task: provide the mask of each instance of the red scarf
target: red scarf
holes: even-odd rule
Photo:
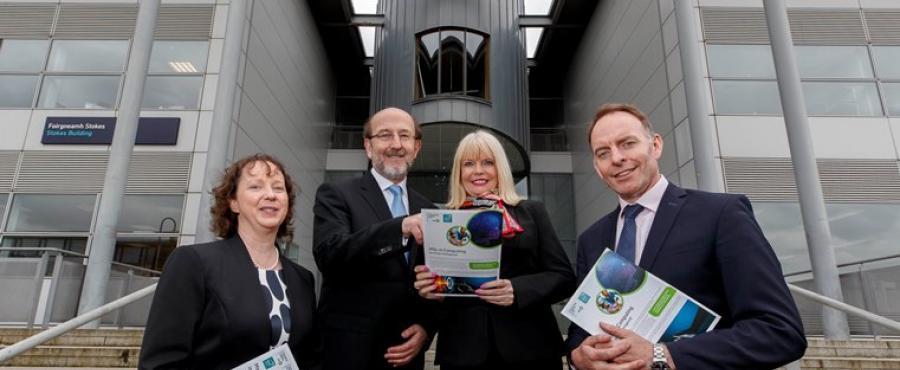
[[[503,217],[502,237],[506,239],[512,238],[518,233],[524,232],[524,228],[520,226],[507,210],[503,199],[497,195],[492,193],[486,193],[474,198],[468,196],[459,209],[474,208],[496,208],[502,213]]]

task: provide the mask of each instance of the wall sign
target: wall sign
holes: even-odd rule
[[[116,117],[47,117],[41,141],[44,144],[80,144],[107,145],[111,144],[116,123]],[[179,117],[148,117],[139,119],[135,145],[176,145],[180,121]]]

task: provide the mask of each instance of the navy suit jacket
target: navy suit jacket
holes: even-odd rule
[[[323,277],[319,309],[323,324],[323,369],[345,370],[384,369],[392,368],[383,357],[388,347],[406,342],[400,333],[411,325],[420,324],[433,335],[433,304],[419,297],[413,286],[413,265],[406,261],[404,252],[409,251],[412,260],[422,265],[423,258],[413,239],[408,240],[406,247],[402,243],[402,217],[393,217],[381,190],[372,174],[368,171],[364,176],[336,183],[326,183],[320,186],[316,195],[313,246],[314,257]],[[408,187],[409,212],[416,215],[423,208],[437,208],[426,198]],[[423,369],[426,346],[410,364],[398,369]]]
[[[716,328],[709,332],[667,344],[673,361],[679,369],[752,369],[775,368],[801,357],[805,351],[806,343],[799,313],[785,283],[779,261],[755,219],[748,199],[743,195],[712,193],[683,189],[670,184],[666,190],[653,221],[640,262],[641,267],[666,281],[722,316]],[[604,249],[614,248],[618,208],[587,229],[578,239],[576,272],[578,281],[582,281]],[[567,342],[570,351],[577,347],[589,334],[572,323]]]

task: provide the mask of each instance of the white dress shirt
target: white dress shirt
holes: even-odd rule
[[[624,224],[623,213],[626,206],[632,204],[639,204],[644,208],[635,219],[636,225],[635,252],[635,265],[639,264],[648,236],[661,200],[669,183],[665,177],[660,175],[659,181],[633,203],[628,203],[619,197],[620,209],[616,230],[616,246],[617,246]]]

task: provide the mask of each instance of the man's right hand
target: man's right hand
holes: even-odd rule
[[[614,359],[630,350],[630,344],[623,341],[619,341],[608,335],[602,333],[586,338],[581,345],[571,352],[572,365],[579,370],[631,370],[646,369],[647,365],[646,361],[642,360],[637,360],[625,363],[613,363]]]
[[[423,244],[422,218],[421,214],[416,214],[405,217],[402,222],[402,233],[404,237],[410,237],[414,238],[419,245]]]

